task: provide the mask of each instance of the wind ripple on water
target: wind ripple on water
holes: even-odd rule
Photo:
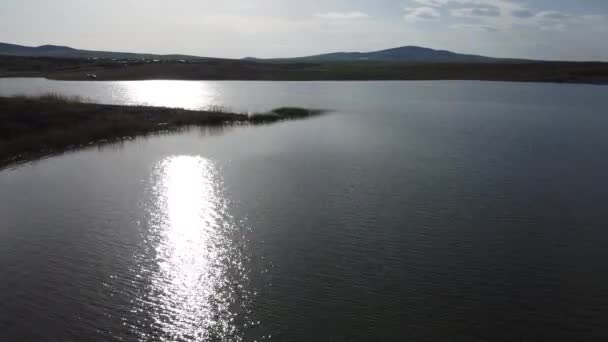
[[[142,230],[145,242],[144,251],[139,255],[141,276],[147,283],[146,289],[137,300],[136,307],[148,317],[147,322],[134,328],[142,339],[183,340],[241,340],[242,327],[246,326],[248,305],[251,297],[245,249],[239,227],[228,212],[226,200],[221,194],[222,184],[213,163],[201,157],[187,156],[172,156],[159,163],[152,176],[151,196],[154,200],[146,205],[148,220]]]

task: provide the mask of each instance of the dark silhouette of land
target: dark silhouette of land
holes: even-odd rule
[[[134,106],[103,105],[83,102],[77,99],[66,98],[55,95],[47,95],[35,98],[20,96],[7,98],[0,96],[0,167],[16,161],[27,160],[81,146],[119,140],[129,137],[163,131],[168,131],[190,126],[219,126],[237,124],[266,124],[283,120],[304,118],[321,114],[323,111],[298,108],[279,108],[270,112],[250,115],[224,112],[221,108],[203,111],[196,111],[173,108]]]
[[[405,46],[370,52],[341,52],[301,57],[273,59],[259,59],[251,57],[244,59],[252,61],[281,62],[310,62],[314,63],[331,62],[383,61],[404,62],[484,62],[517,61],[513,59],[504,59],[468,54],[462,54],[444,50],[438,50],[415,46]],[[74,58],[119,59],[155,59],[159,60],[194,59],[212,59],[210,58],[184,55],[168,55],[133,53],[83,50],[65,46],[47,45],[32,47],[4,43],[0,43],[0,55],[39,57]]]
[[[65,46],[51,45],[44,45],[36,47],[32,47],[5,43],[0,43],[0,55],[4,55],[30,57],[44,57],[67,58],[87,58],[110,59],[170,59],[179,59],[202,58],[200,57],[174,54],[170,55],[148,54],[121,52],[95,51],[77,49]]]
[[[247,58],[247,60],[255,61],[278,62],[301,62],[316,63],[339,62],[359,62],[363,61],[388,62],[421,63],[490,63],[527,61],[522,59],[507,59],[468,54],[463,54],[445,50],[438,50],[416,46],[405,46],[369,52],[340,52],[308,56],[303,57],[270,59]]]
[[[69,58],[0,56],[0,77],[42,77],[59,80],[90,80],[93,74],[96,80],[143,80],[162,79],[185,80],[255,80],[298,81],[333,80],[466,80],[575,83],[608,84],[608,63],[594,62],[534,62],[468,63],[413,63],[391,62],[329,62],[325,63],[259,62],[244,60],[209,59],[169,60],[158,61],[137,59],[127,60],[117,60]]]
[[[161,79],[190,80],[266,80],[289,81],[338,80],[473,80],[496,81],[584,83],[608,84],[608,63],[592,62],[536,61],[532,60],[496,58],[409,46],[370,52],[341,52],[303,57],[276,59],[225,59],[178,55],[165,55],[79,50],[64,46],[46,45],[38,47],[29,47],[11,44],[0,43],[0,77],[43,77],[60,80],[138,80]]]

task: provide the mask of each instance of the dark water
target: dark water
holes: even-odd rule
[[[221,130],[196,129],[75,152],[0,171],[0,341],[140,340],[195,341],[470,341],[608,340],[608,187],[605,180],[608,167],[608,100],[606,88],[597,86],[450,82],[288,83],[196,82],[181,87],[216,89],[213,101],[194,100],[195,106],[222,104],[245,110],[288,104],[335,109],[324,117],[259,127],[238,127]],[[107,91],[116,83],[52,83],[68,94],[80,94],[93,84],[103,102],[120,102],[124,93]],[[171,82],[129,86],[157,90]],[[5,79],[1,89],[6,93],[17,88]]]

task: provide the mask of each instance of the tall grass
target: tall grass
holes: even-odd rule
[[[267,113],[256,113],[249,115],[249,122],[256,124],[274,122],[284,120],[288,120],[305,118],[322,114],[324,112],[321,110],[316,110],[294,107],[282,107],[273,110]]]
[[[0,166],[16,159],[24,159],[99,141],[113,141],[128,137],[162,131],[174,130],[189,126],[215,127],[239,123],[262,124],[291,119],[302,118],[321,114],[321,111],[287,107],[275,109],[271,112],[251,115],[228,112],[225,107],[213,106],[204,111],[195,111],[173,108],[134,106],[102,105],[84,102],[80,97],[67,97],[56,94],[47,94],[37,97],[17,96],[6,98],[0,97]]]
[[[67,104],[84,103],[88,102],[83,97],[74,95],[75,96],[68,96],[55,93],[46,93],[41,95],[35,96],[31,96],[19,94],[17,95],[13,95],[12,98],[17,100],[40,101],[48,103],[63,104]]]

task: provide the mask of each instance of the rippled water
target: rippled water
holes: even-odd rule
[[[36,79],[0,80],[0,95],[55,92],[82,96],[99,102],[201,107],[220,105],[248,112],[290,104],[334,110],[326,116],[265,126],[195,129],[82,150],[0,171],[0,340],[318,341],[386,341],[603,340],[608,338],[608,250],[606,246],[608,144],[605,87],[592,86],[469,82],[56,82]]]
[[[222,196],[221,181],[216,174],[213,163],[200,157],[186,156],[174,156],[161,161],[153,172],[150,193],[146,197],[154,200],[143,209],[150,217],[147,224],[149,230],[143,237],[146,249],[141,256],[140,277],[150,282],[148,291],[137,307],[141,312],[150,311],[152,326],[159,332],[143,337],[150,338],[157,334],[171,341],[186,339],[207,340],[213,338],[224,340],[238,337],[236,322],[238,312],[246,308],[249,292],[248,271],[245,267],[246,258],[239,243],[239,229],[229,214],[226,201]],[[145,258],[154,254],[156,261],[151,268]]]

